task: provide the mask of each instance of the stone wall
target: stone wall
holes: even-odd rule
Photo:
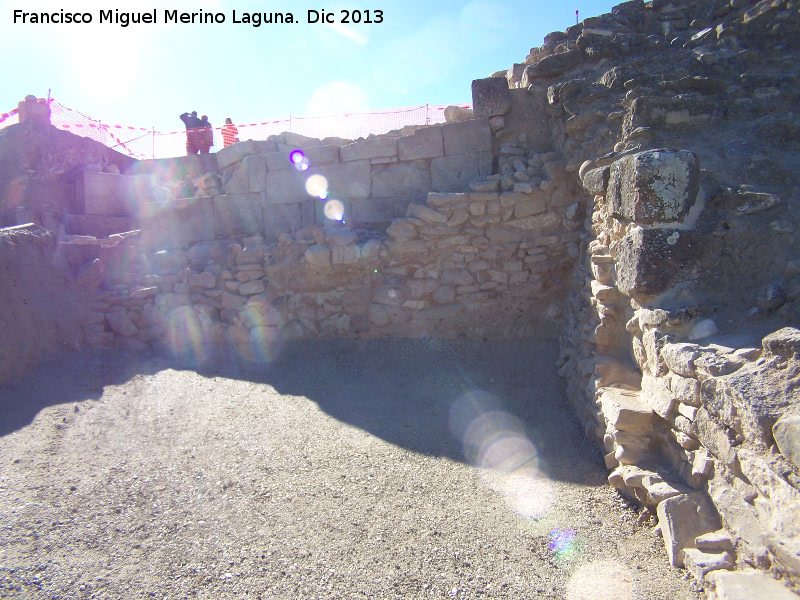
[[[718,598],[794,596],[771,580],[745,570],[765,571],[791,589],[800,590],[800,507],[797,416],[800,412],[798,257],[800,253],[796,199],[800,186],[796,126],[787,122],[798,95],[795,64],[800,17],[794,2],[626,2],[607,14],[546,37],[544,46],[532,50],[526,62],[502,74],[510,84],[547,98],[556,151],[563,153],[567,171],[579,178],[591,207],[562,345],[561,372],[566,378],[569,398],[590,436],[604,449],[610,484],[644,505],[658,523],[671,565],[684,566]]]
[[[83,345],[80,324],[83,312],[83,304],[78,294],[72,272],[58,254],[54,235],[36,225],[0,229],[0,285],[3,291],[3,300],[0,304],[0,385],[14,380],[45,357],[66,349],[78,349]]]

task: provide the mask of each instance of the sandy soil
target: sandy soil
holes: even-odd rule
[[[403,598],[556,598],[604,600],[683,600],[703,598],[683,572],[668,566],[662,542],[648,525],[637,525],[637,513],[607,485],[599,451],[589,445],[564,401],[563,382],[554,375],[555,346],[538,343],[449,342],[434,340],[341,341],[292,344],[268,364],[252,364],[233,356],[215,356],[199,367],[170,358],[107,352],[77,354],[46,365],[0,393],[0,597],[7,598],[159,598]]]

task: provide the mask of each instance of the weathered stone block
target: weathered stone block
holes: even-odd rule
[[[710,236],[705,237],[696,232],[667,229],[644,229],[640,227],[633,227],[616,246],[616,255],[617,283],[621,292],[634,298],[658,295],[683,281],[699,277],[702,269],[701,260],[705,254],[707,245],[711,243]]]
[[[180,200],[168,207],[160,206],[149,206],[142,210],[145,215],[141,219],[142,232],[141,239],[146,247],[155,248],[166,248],[178,246],[187,243],[213,240],[215,236],[213,203],[211,197],[200,197]]]
[[[699,161],[693,153],[688,151],[650,150],[623,157],[611,164],[607,195],[613,216],[644,224],[681,222],[695,201],[699,188]]]
[[[406,161],[443,156],[444,151],[443,149],[442,126],[431,126],[419,129],[409,136],[402,137],[398,139],[398,156],[401,161]]]
[[[397,138],[382,138],[377,137],[355,142],[341,147],[340,152],[340,157],[343,162],[348,161],[364,159],[370,159],[382,157],[392,157],[397,156],[398,150]]]
[[[431,163],[431,189],[436,192],[469,192],[469,184],[490,174],[492,169],[492,156],[490,152],[473,152],[464,154],[456,154],[433,159]]]
[[[213,202],[215,236],[225,236],[235,234],[251,234],[260,233],[264,227],[264,222],[262,208],[262,194],[258,193],[230,195],[214,197]]]
[[[747,439],[771,445],[773,437],[773,428],[781,417],[788,412],[796,412],[800,404],[800,361],[791,361],[780,368],[774,367],[782,361],[767,356],[759,362],[750,364],[729,375],[707,379],[701,386],[702,403],[708,411],[730,427],[736,426]]]
[[[695,537],[720,529],[721,525],[717,512],[705,492],[693,492],[672,497],[660,502],[657,507],[657,514],[661,527],[670,564],[679,567],[684,566],[684,550],[688,548],[695,548]]]
[[[306,189],[306,183],[312,175],[322,175],[326,179],[329,198],[366,198],[370,196],[371,185],[370,174],[370,165],[368,160],[362,160],[343,163],[312,165],[307,171],[299,171],[294,169],[274,171],[270,170],[266,175],[266,200],[268,204],[278,204],[304,201],[312,197]]]
[[[476,118],[487,118],[508,113],[511,107],[511,98],[507,80],[499,77],[491,77],[472,81],[472,87],[473,113]]]
[[[734,571],[720,570],[709,574],[708,579],[715,584],[715,591],[717,600],[752,600],[756,598],[761,598],[771,600],[796,600],[797,596],[782,584],[765,573],[758,571]]]
[[[214,155],[216,159],[218,167],[220,170],[242,160],[246,156],[253,153],[254,148],[256,144],[252,139],[246,141],[237,143],[227,147],[219,149]]]
[[[448,221],[448,217],[436,210],[434,210],[425,205],[412,203],[407,206],[407,216],[410,217],[419,219],[429,224],[444,224]]]
[[[369,198],[353,200],[351,207],[353,222],[362,224],[373,223],[382,223],[389,222],[396,218],[401,217],[406,214],[408,204],[410,200],[407,198]]]
[[[431,191],[431,173],[423,162],[411,162],[409,163],[395,163],[374,167],[372,174],[372,197],[381,198],[402,196],[407,197],[422,197]]]
[[[651,407],[642,401],[638,392],[616,388],[605,388],[598,398],[605,418],[615,429],[625,431],[650,430],[655,422],[655,415]]]
[[[309,247],[305,253],[305,259],[309,265],[316,267],[328,267],[332,265],[331,249],[328,245],[318,244]]]
[[[240,168],[245,170],[247,174],[249,186],[248,192],[264,192],[266,188],[266,178],[267,168],[265,155],[254,155],[245,157]]]
[[[263,204],[264,233],[266,237],[271,238],[277,237],[279,233],[298,231],[314,222],[313,207],[313,199],[302,203],[276,204]],[[305,222],[303,218],[304,208],[309,215]]]
[[[775,423],[772,430],[775,441],[782,455],[785,457],[797,467],[800,468],[800,415],[789,414],[782,417]]]
[[[584,53],[578,48],[563,53],[553,54],[545,57],[536,64],[528,65],[523,73],[521,81],[521,85],[526,88],[535,79],[545,77],[551,77],[559,75],[580,63],[584,57]]]
[[[583,175],[582,180],[583,187],[590,193],[604,195],[609,181],[610,173],[610,167],[608,166],[591,169]]]
[[[146,203],[151,199],[150,188],[150,177],[145,175],[129,176],[116,174],[84,171],[76,179],[76,199],[78,206],[83,208],[83,212],[88,215],[123,216],[130,216],[138,214],[140,205]]]
[[[442,125],[444,152],[445,156],[485,151],[490,152],[492,148],[492,135],[488,120],[484,118],[452,123],[446,123]]]
[[[359,258],[359,248],[355,245],[349,245],[345,246],[334,246],[331,248],[332,254],[332,258],[331,260],[333,264],[354,264],[358,262]]]

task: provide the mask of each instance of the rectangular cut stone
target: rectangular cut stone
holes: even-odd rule
[[[702,535],[719,529],[721,525],[717,512],[705,492],[692,492],[692,493],[676,495],[660,502],[657,507],[657,515],[661,526],[668,557],[671,565],[679,567],[684,566],[684,550],[688,548],[695,548],[695,539]]]
[[[490,117],[504,115],[511,109],[511,96],[507,80],[503,77],[490,77],[488,78],[473,80],[471,87],[473,104],[473,113],[475,117]]]
[[[262,209],[262,194],[258,193],[227,195],[214,197],[213,202],[215,236],[224,236],[241,233],[246,234],[260,233],[263,229],[264,223]]]
[[[368,198],[353,200],[351,205],[353,222],[362,224],[373,223],[390,222],[394,219],[403,217],[406,213],[410,200],[406,198]]]
[[[146,246],[153,248],[161,248],[174,247],[186,243],[213,240],[215,236],[214,219],[214,211],[211,197],[181,199],[168,208],[154,207],[150,210],[144,210],[145,216],[141,217],[142,231],[141,238]]]
[[[492,167],[492,156],[489,151],[451,155],[431,160],[431,186],[433,191],[440,192],[469,192],[469,184],[490,174]]]
[[[715,583],[716,596],[718,600],[753,600],[757,598],[772,600],[796,600],[797,596],[784,585],[763,572],[755,571],[737,571],[717,570],[708,574],[706,578]]]
[[[655,222],[669,223],[682,221],[695,201],[699,188],[699,162],[694,153],[687,151],[650,150],[622,157],[611,165],[607,196],[613,216],[643,224],[651,224]]]
[[[282,170],[287,170],[292,169],[292,164],[289,159],[289,152],[273,152],[265,155],[266,166],[268,171],[271,172]]]
[[[398,138],[398,155],[401,161],[440,157],[444,155],[443,146],[442,129],[440,125],[419,128],[415,133],[409,136]]]
[[[266,203],[275,204],[297,202],[304,201],[311,198],[305,188],[305,184],[312,175],[318,174],[324,176],[327,182],[327,189],[330,196],[336,198],[369,198],[371,186],[369,161],[363,160],[315,166],[311,166],[307,171],[298,171],[294,169],[273,171],[272,168],[266,175]]]
[[[431,192],[428,196],[428,205],[434,208],[439,208],[450,207],[456,204],[467,201],[468,195],[464,193],[441,193]]]
[[[343,212],[340,216],[336,212],[330,211],[326,212],[327,203],[318,201],[314,202],[312,206],[315,214],[315,223],[322,226],[330,225],[340,221],[350,223],[352,215],[352,200],[347,198],[337,197],[336,199],[342,204]]]
[[[347,161],[385,157],[396,157],[398,152],[397,138],[384,138],[377,137],[358,141],[350,144],[340,147],[340,157],[343,162]]]
[[[150,177],[146,175],[131,176],[107,173],[84,171],[76,179],[75,190],[78,206],[82,206],[85,214],[112,216],[130,216],[139,213],[139,205],[149,201],[151,197],[150,186]]]
[[[655,422],[656,418],[653,410],[649,405],[642,401],[638,392],[616,388],[605,388],[600,395],[599,400],[605,419],[617,430],[628,431],[650,430]]]
[[[248,192],[264,192],[266,188],[266,176],[267,168],[265,155],[254,155],[245,157],[242,163],[242,168],[247,172],[249,187]]]
[[[377,165],[372,169],[371,180],[372,185],[371,192],[372,197],[381,198],[402,196],[416,199],[427,195],[431,190],[431,178],[430,171],[423,165],[413,162],[401,162],[384,165]],[[342,163],[347,165],[356,163]]]
[[[66,229],[66,233],[70,235],[87,235],[102,238],[115,234],[134,230],[139,228],[139,220],[134,217],[108,216],[100,215],[81,215],[65,214],[62,219]]]
[[[281,233],[289,233],[297,231],[304,227],[301,212],[302,203],[276,204],[268,204],[264,203],[263,208],[264,233],[267,238],[275,239]]]
[[[247,155],[252,154],[256,143],[251,139],[246,141],[237,143],[227,147],[219,149],[214,155],[216,159],[218,167],[221,170],[237,162],[239,162]]]
[[[641,393],[642,399],[650,405],[657,414],[666,419],[675,415],[677,408],[677,401],[667,386],[667,379],[654,377],[646,373],[642,377],[642,389]]]
[[[444,151],[445,156],[483,151],[491,152],[492,147],[492,132],[487,118],[483,118],[451,123],[442,124]]]
[[[357,245],[348,245],[346,246],[334,246],[331,248],[332,254],[332,264],[354,264],[358,262],[359,256],[359,251]]]

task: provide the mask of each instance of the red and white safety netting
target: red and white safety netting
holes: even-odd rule
[[[445,122],[444,110],[448,105],[426,105],[422,106],[397,108],[315,117],[291,117],[277,120],[251,123],[236,123],[240,140],[265,140],[271,135],[290,132],[313,138],[337,137],[347,139],[356,139],[373,134],[378,135],[410,125],[425,125]],[[186,144],[185,129],[163,132],[152,129],[110,124],[90,117],[78,111],[64,106],[55,100],[50,99],[51,123],[58,128],[95,140],[124,154],[140,159],[173,157],[185,154]],[[19,122],[16,108],[0,115],[0,128]],[[214,149],[222,148],[221,123],[214,130]],[[464,108],[472,108],[470,103],[455,105]]]

